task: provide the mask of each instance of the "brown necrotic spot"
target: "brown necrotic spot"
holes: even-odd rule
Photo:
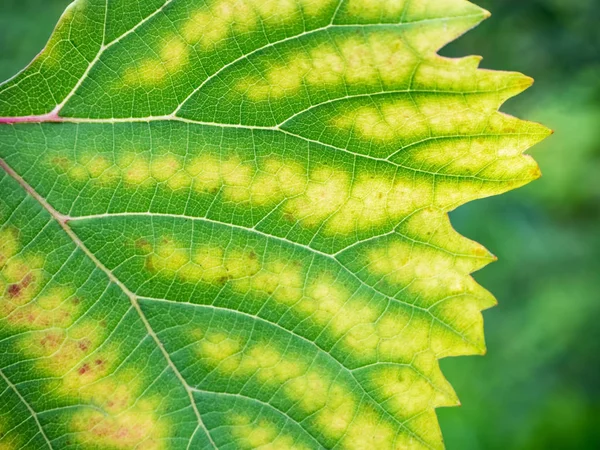
[[[33,281],[35,281],[35,278],[32,273],[27,273],[21,282],[9,285],[7,292],[10,298],[16,298],[21,296],[23,290],[30,286]]]
[[[13,284],[8,287],[8,295],[12,298],[17,297],[20,295],[21,291],[21,286],[18,284]]]

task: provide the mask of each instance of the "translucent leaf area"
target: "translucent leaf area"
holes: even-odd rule
[[[536,163],[522,152],[549,134],[546,128],[499,113],[500,105],[532,84],[523,74],[478,70],[479,57],[452,59],[437,56],[437,50],[486,18],[489,13],[463,0],[77,0],[66,10],[44,51],[22,72],[0,86],[0,449],[334,449],[367,450],[444,448],[434,408],[459,404],[438,366],[438,358],[485,353],[481,312],[496,302],[469,274],[495,259],[483,247],[456,234],[446,213],[466,202],[514,189],[540,176]]]

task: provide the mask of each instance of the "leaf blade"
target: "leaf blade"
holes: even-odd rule
[[[478,70],[479,58],[444,59],[435,51],[487,17],[487,12],[466,2],[290,1],[147,2],[121,22],[116,11],[134,7],[132,2],[76,1],[71,11],[105,11],[93,28],[78,27],[102,42],[86,67],[79,63],[75,83],[56,84],[55,105],[39,101],[40,91],[30,90],[16,102],[13,95],[37,64],[0,87],[0,112],[7,116],[0,130],[0,155],[5,172],[18,182],[2,189],[21,201],[0,207],[5,243],[0,249],[5,306],[1,328],[18,356],[1,360],[3,367],[25,367],[30,379],[11,370],[3,377],[48,393],[36,400],[30,387],[23,398],[42,409],[41,427],[58,446],[125,448],[143,445],[155,448],[257,448],[335,448],[441,448],[443,444],[433,408],[458,404],[457,397],[438,367],[439,357],[485,353],[481,312],[496,302],[468,275],[494,259],[484,248],[459,236],[450,225],[447,212],[468,201],[513,189],[540,176],[535,162],[521,153],[548,134],[547,129],[497,113],[500,104],[532,83],[521,74]],[[82,276],[102,279],[92,297],[79,307]],[[71,239],[69,256],[58,257],[49,242]],[[28,221],[43,216],[48,220],[27,238]],[[115,307],[111,324],[95,311]],[[38,59],[41,64],[57,55],[51,45]],[[36,205],[28,214],[15,213],[27,202]],[[58,230],[54,237],[39,238],[47,227]],[[63,19],[54,36],[60,36],[69,20]],[[72,264],[76,260],[89,271],[78,272]],[[1,439],[21,439],[18,432]]]

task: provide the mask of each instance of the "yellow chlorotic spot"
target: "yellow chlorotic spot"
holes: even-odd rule
[[[155,412],[163,399],[139,398],[142,390],[137,371],[132,369],[122,370],[115,374],[114,370],[119,357],[117,346],[103,345],[108,334],[106,321],[100,319],[80,318],[82,305],[74,286],[49,284],[42,290],[44,258],[29,254],[19,255],[20,249],[17,230],[7,228],[0,232],[0,264],[0,286],[2,290],[0,318],[10,326],[24,329],[28,332],[19,334],[15,349],[29,358],[40,372],[55,379],[44,388],[54,394],[58,392],[65,396],[76,396],[81,403],[94,405],[97,409],[93,411],[81,409],[73,414],[69,413],[71,428],[81,443],[87,445],[127,449],[140,445],[144,448],[158,449],[163,447],[161,438],[166,435],[166,425],[163,419],[155,419]],[[87,166],[98,163],[98,159],[91,157],[82,159],[81,163]]]
[[[251,377],[269,386],[280,387],[283,394],[289,399],[305,414],[314,416],[311,420],[321,433],[330,438],[338,439],[350,432],[358,434],[365,433],[376,442],[384,444],[388,436],[388,431],[392,428],[372,411],[363,409],[365,416],[359,420],[358,410],[361,398],[356,394],[343,382],[302,356],[291,353],[284,353],[272,344],[263,342],[249,345],[239,338],[220,332],[199,333],[198,353],[208,367],[215,368],[230,377],[247,379]],[[239,426],[248,425],[247,419],[241,416],[236,416],[234,422]]]
[[[13,326],[22,327],[33,330],[37,329],[56,328],[67,328],[77,317],[80,307],[80,298],[74,296],[74,289],[67,287],[54,287],[43,293],[34,300],[23,306],[17,308],[7,317],[7,321]]]
[[[291,261],[276,260],[267,262],[260,272],[258,272],[250,279],[244,280],[234,283],[234,289],[243,292],[255,292],[265,294],[284,304],[293,305],[301,298],[304,284],[304,276],[303,271],[299,263]]]
[[[44,276],[42,268],[44,262],[43,258],[32,255],[16,255],[5,259],[0,271],[0,319],[17,320],[18,315],[11,316],[12,313],[32,302],[41,289]],[[18,243],[7,241],[4,245],[5,256],[9,256],[11,252],[16,251]]]
[[[119,167],[121,168],[123,180],[130,185],[140,185],[150,178],[150,164],[148,158],[144,155],[132,153],[125,153],[121,158],[119,162]]]
[[[305,169],[298,164],[291,162],[285,162],[278,159],[270,158],[261,161],[257,168],[254,163],[244,163],[238,158],[231,158],[224,161],[219,162],[218,167],[213,166],[208,183],[200,180],[200,186],[207,185],[213,188],[222,187],[224,199],[238,203],[250,202],[252,205],[261,206],[273,205],[287,198],[298,195],[306,189],[307,177]],[[219,180],[215,181],[215,174],[219,174]]]
[[[93,180],[105,185],[110,185],[116,183],[120,176],[120,170],[114,163],[112,157],[100,154],[88,153],[84,153],[78,159],[78,161],[73,161],[69,158],[64,156],[50,156],[49,161],[51,166],[58,174],[66,174],[70,179],[79,183],[84,183]]]
[[[332,119],[332,127],[351,130],[363,140],[370,140],[382,143],[394,140],[406,136],[413,140],[419,140],[420,135],[426,137],[431,131],[423,114],[408,100],[397,100],[392,103],[386,103],[378,107],[362,106],[356,109],[345,112],[339,116]]]
[[[87,181],[91,179],[99,181],[102,185],[109,185],[117,181],[119,176],[119,171],[112,158],[102,154],[84,153],[79,159],[78,163],[73,166],[69,172],[69,176],[74,179],[81,182]]]
[[[37,357],[35,364],[46,373],[55,376],[63,376],[72,370],[81,370],[75,368],[101,344],[106,334],[105,326],[100,322],[88,320],[78,322],[68,329],[54,328],[29,333],[20,339],[19,346],[28,356]],[[97,366],[91,366],[89,374],[97,373],[104,370],[102,365],[98,364]],[[79,375],[89,376],[87,368]]]
[[[432,410],[436,407],[448,404],[447,399],[447,394],[439,391],[432,385],[430,381],[411,367],[405,366],[387,366],[372,372],[370,382],[376,389],[373,394],[380,402],[384,402],[387,410],[400,420],[407,420],[426,410]]]
[[[359,359],[374,360],[380,352],[384,352],[387,358],[397,361],[403,361],[418,342],[427,342],[427,339],[413,341],[414,335],[407,337],[406,326],[412,319],[416,325],[421,319],[411,317],[411,309],[401,310],[389,309],[384,312],[385,304],[371,302],[363,297],[354,297],[352,292],[339,280],[327,273],[323,273],[307,283],[305,269],[299,261],[280,259],[262,261],[253,249],[231,249],[226,251],[220,247],[207,245],[189,249],[169,238],[164,238],[161,244],[147,258],[146,268],[167,278],[176,277],[183,281],[196,283],[200,281],[221,285],[230,281],[234,292],[260,294],[263,300],[272,299],[291,308],[299,317],[325,328],[330,335],[338,339]],[[207,346],[206,355],[212,355],[211,346],[217,348],[221,345],[211,341]],[[430,329],[429,323],[424,322],[419,331],[427,334]],[[227,363],[238,367],[242,359],[238,358]],[[232,355],[223,350],[220,354],[227,358]],[[232,349],[239,353],[240,348],[237,344]],[[403,343],[403,339],[409,339],[409,343]]]
[[[255,275],[260,270],[261,264],[255,251],[251,250],[244,250],[236,249],[228,252],[224,264],[228,277],[232,279],[241,279],[251,277]]]
[[[190,14],[190,19],[182,26],[182,35],[187,42],[193,45],[198,44],[204,49],[210,50],[222,43],[233,34],[247,32],[257,29],[263,24],[269,26],[276,26],[294,22],[300,19],[298,6],[295,0],[215,0],[210,5]]]
[[[74,371],[69,372],[63,379],[62,388],[67,395],[76,395],[81,402],[94,406],[94,411],[82,409],[71,416],[71,429],[81,443],[126,449],[135,447],[155,449],[164,448],[161,440],[168,430],[166,421],[156,417],[156,413],[164,399],[158,396],[142,396],[144,386],[139,378],[139,370],[129,368],[113,373],[117,357],[112,350],[104,350],[89,357]]]
[[[329,324],[333,317],[337,317],[345,304],[349,301],[351,294],[346,288],[330,276],[326,274],[322,274],[309,283],[304,297],[297,307],[299,311],[308,316],[319,325],[323,326]],[[343,331],[341,323],[337,322],[329,329],[338,337]]]
[[[431,348],[439,357],[480,354],[485,354],[485,346],[483,328],[483,319],[481,311],[495,304],[488,301],[482,308],[482,304],[488,299],[481,299],[471,293],[447,299],[441,299],[439,303],[435,308],[436,322],[432,324],[431,339]],[[489,298],[491,294],[481,288]]]
[[[453,139],[450,146],[436,139],[406,149],[402,154],[405,161],[410,161],[410,167],[423,167],[430,171],[438,171],[442,174],[462,174],[466,176],[479,172],[483,169],[488,177],[498,179],[503,179],[522,163],[522,148],[512,136],[504,138],[498,136],[488,137],[484,136],[476,137],[467,136],[460,139]]]
[[[318,87],[347,84],[351,85],[378,86],[382,83],[396,89],[406,86],[419,59],[399,36],[391,34],[370,35],[367,39],[353,37],[337,40],[335,44],[320,44],[304,53],[296,54],[287,58],[283,63],[269,65],[260,76],[253,76],[242,79],[237,86],[238,91],[242,92],[250,99],[256,101],[271,99],[279,99],[298,94],[303,86]],[[378,131],[384,131],[386,126],[380,126],[380,117],[374,117],[370,122],[377,121]]]
[[[222,284],[230,280],[236,281],[235,285],[238,290],[249,291],[252,285],[249,281],[254,278],[261,279],[258,274],[263,266],[258,255],[253,249],[233,249],[225,251],[223,247],[207,245],[201,245],[190,250],[189,246],[179,243],[168,237],[164,237],[154,250],[149,249],[151,253],[147,256],[146,266],[150,271],[159,273],[163,276],[168,278],[177,277],[185,281],[196,282],[201,281]],[[261,284],[257,282],[257,289]]]
[[[88,181],[90,177],[88,171],[84,165],[76,164],[69,168],[68,173],[69,178],[77,182],[82,183]]]
[[[22,442],[17,438],[13,438],[13,436],[11,436],[11,442],[0,442],[0,450],[15,450],[23,447]],[[1,433],[2,431],[3,436],[6,436],[3,431],[0,430]]]
[[[507,159],[518,158],[526,146],[513,139],[508,140],[505,148],[512,149],[502,156],[490,150],[490,143],[483,138],[455,140],[452,145],[441,145],[436,141],[424,142],[433,137],[447,137],[454,138],[487,134],[496,134],[509,136],[519,129],[519,124],[512,119],[497,113],[496,108],[503,102],[492,94],[485,93],[466,98],[459,95],[422,95],[404,99],[400,98],[381,103],[378,107],[362,106],[345,111],[330,120],[330,127],[350,131],[359,139],[376,143],[394,143],[401,146],[423,141],[423,145],[408,147],[402,154],[404,158],[419,167],[424,165],[443,168],[447,172],[469,171],[487,166],[499,158]],[[483,89],[477,86],[468,89]],[[484,106],[490,103],[490,107]]]
[[[156,85],[163,82],[167,78],[168,73],[164,65],[160,64],[160,62],[155,60],[149,59],[136,63],[135,67],[131,67],[126,70],[123,77],[124,84],[128,86],[147,85]]]
[[[101,176],[104,172],[110,168],[114,164],[106,156],[99,154],[84,154],[81,159],[80,163],[85,166],[88,172],[90,177],[97,178]]]
[[[326,404],[316,415],[316,422],[320,430],[323,430],[327,436],[334,439],[338,439],[342,437],[348,428],[355,416],[357,407],[357,403],[354,397],[348,390],[341,386],[333,384],[328,395]]]
[[[82,409],[73,414],[70,424],[71,431],[75,434],[77,441],[86,446],[120,449],[142,448],[150,450],[160,450],[165,448],[164,441],[168,434],[169,428],[165,420],[157,418],[150,405],[137,405],[136,407],[116,415],[108,414],[94,410]]]
[[[368,43],[370,47],[373,60],[373,64],[377,69],[379,77],[384,85],[390,88],[399,89],[406,89],[413,72],[420,59],[401,37],[392,34],[388,35],[373,34],[368,39]]]
[[[339,286],[333,285],[329,287],[325,286],[319,290],[323,293],[315,295],[317,298],[321,297],[328,310],[314,312],[321,320],[316,322],[327,326],[328,333],[340,340],[344,347],[351,351],[354,358],[365,361],[373,361],[377,359],[382,348],[389,348],[389,340],[400,342],[405,337],[401,335],[410,318],[410,312],[393,312],[392,308],[384,312],[384,304],[375,305],[371,304],[363,298],[352,298]],[[388,355],[397,359],[406,356],[404,352],[400,354]]]
[[[262,261],[253,249],[230,249],[226,251],[221,247],[208,245],[190,249],[185,245],[179,243],[165,236],[161,242],[147,257],[145,268],[166,278],[176,277],[183,281],[195,283],[201,281],[220,285],[229,282],[236,292],[261,294],[265,300],[271,298],[280,303],[287,305],[302,316],[321,326],[327,326],[330,333],[337,337],[342,336],[358,325],[375,321],[381,312],[363,299],[351,299],[352,293],[340,282],[328,274],[322,274],[306,285],[306,272],[300,261],[280,259]],[[346,339],[363,346],[356,331],[353,337],[347,336]]]
[[[295,197],[305,191],[307,183],[306,170],[299,165],[294,163],[285,163],[276,159],[269,159],[264,162],[260,172],[257,172],[253,179],[252,184],[249,190],[250,200],[253,205],[262,206],[275,204],[285,198]]]
[[[188,264],[191,258],[190,251],[180,244],[168,238],[163,238],[160,244],[155,248],[154,253],[147,257],[146,266],[149,269],[154,272],[159,272],[165,277],[171,277],[176,276],[178,271]]]
[[[338,4],[338,0],[296,0],[298,4],[302,7],[303,12],[305,16],[311,16],[313,17],[318,16],[329,9],[336,6]]]
[[[361,176],[352,182],[348,173],[333,169],[314,169],[304,194],[287,201],[284,206],[284,214],[290,220],[298,220],[303,226],[314,228],[327,221],[323,231],[330,233],[349,234],[355,231],[371,229],[402,218],[415,209],[433,201],[433,192],[431,184],[414,180],[393,179],[388,176]]]
[[[86,404],[90,404],[102,409],[108,414],[114,415],[119,414],[137,405],[147,405],[153,399],[140,398],[143,388],[138,372],[131,368],[122,370],[115,374],[112,373],[116,360],[110,352],[104,352],[95,356],[82,364],[76,372],[71,372],[64,377],[62,387],[67,395],[77,395],[79,399]],[[101,370],[91,367],[100,365],[104,366]],[[157,400],[155,406],[159,405]]]
[[[159,273],[166,278],[177,277],[184,281],[193,282],[201,281],[211,283],[223,284],[231,280],[238,280],[254,276],[260,269],[260,262],[255,251],[251,250],[231,250],[226,253],[222,247],[205,245],[190,249],[185,245],[181,244],[170,238],[164,237],[154,251],[146,257],[146,268],[152,272]]]
[[[160,52],[161,61],[164,65],[168,72],[173,72],[181,69],[188,62],[189,54],[189,46],[183,41],[175,36],[163,43]]]
[[[427,350],[430,346],[431,331],[433,318],[426,314],[397,312],[387,317],[385,324],[382,328],[376,329],[381,336],[378,343],[378,355],[380,361],[385,361],[403,363],[409,363],[415,355],[422,351]]]
[[[0,270],[4,268],[8,261],[17,254],[20,248],[18,237],[18,230],[11,227],[0,230]]]
[[[325,406],[327,402],[327,396],[333,382],[329,376],[322,373],[316,369],[312,369],[307,373],[291,380],[284,386],[284,392],[291,398],[299,402],[298,406],[304,411],[308,413],[313,413],[319,410]]]
[[[395,449],[394,444],[396,433],[395,427],[383,419],[380,414],[376,412],[369,407],[362,407],[354,419],[346,430],[342,442],[342,447],[351,450],[360,450],[373,449],[390,450]]]
[[[189,62],[190,48],[186,42],[176,36],[172,36],[162,42],[157,52],[159,56],[158,58],[150,58],[135,62],[133,67],[129,67],[124,71],[123,80],[126,85],[134,86],[141,85],[155,85],[164,82],[169,76],[182,71]]]
[[[328,85],[342,83],[345,70],[345,62],[338,50],[331,46],[325,45],[321,45],[310,51],[310,57],[307,61],[313,65],[305,75],[306,82],[311,85]]]
[[[377,21],[377,23],[383,19],[393,18],[397,20],[401,17],[407,2],[406,0],[348,0],[345,7],[346,13],[351,16],[365,20],[370,20]]]
[[[345,79],[348,84],[373,84],[378,83],[378,72],[373,59],[373,53],[368,43],[361,39],[352,37],[344,40],[338,43],[342,56],[346,64],[345,69]]]
[[[232,158],[222,162],[220,168],[221,170],[222,182],[224,186],[224,197],[228,200],[236,202],[244,202],[250,200],[250,188],[253,177],[253,168],[247,164],[242,163],[242,161],[237,158]]]
[[[195,158],[190,161],[190,163],[185,165],[185,170],[193,180],[195,189],[201,192],[207,192],[216,193],[222,185],[221,170],[221,163],[218,158],[210,155],[204,155]]]
[[[305,193],[298,197],[287,201],[284,210],[286,214],[299,221],[305,226],[314,227],[320,224],[332,215],[343,206],[349,195],[351,183],[350,175],[346,172],[324,167],[313,171],[310,175],[310,179]]]
[[[231,432],[236,441],[236,448],[252,450],[259,448],[263,450],[309,450],[310,447],[296,441],[294,437],[288,434],[281,432],[280,425],[265,419],[254,421],[247,415],[236,414],[228,419],[231,427]]]
[[[176,191],[189,188],[192,182],[192,178],[184,172],[180,171],[174,174],[168,179],[167,184],[168,188],[174,191]]]
[[[231,337],[224,333],[209,333],[203,337],[198,346],[198,355],[208,366],[218,366],[223,363],[221,370],[226,371],[237,368],[241,356],[240,354],[243,347],[243,343],[240,339]],[[233,367],[231,362],[226,362],[229,358],[233,358]]]
[[[367,229],[371,227],[383,224],[388,220],[389,216],[388,204],[392,201],[391,195],[393,191],[393,181],[389,178],[373,176],[362,176],[355,181],[352,188],[350,196],[343,206],[333,218],[328,225],[329,228],[338,232],[342,232],[348,233],[356,229]]]
[[[409,310],[401,310],[397,311],[390,309],[382,314],[380,309],[358,301],[350,301],[331,322],[332,334],[342,336],[341,343],[351,353],[355,359],[370,362],[383,358],[390,361],[401,362],[410,361],[411,353],[420,342],[402,342],[407,339],[407,326],[411,320],[411,314]],[[429,332],[429,326],[425,321],[424,326],[424,333]],[[419,322],[415,320],[414,324],[416,327]]]
[[[185,266],[181,272],[182,279],[190,281],[200,281],[224,283],[229,279],[229,275],[225,266],[225,250],[221,247],[207,245],[194,249],[191,264]]]
[[[390,242],[385,246],[368,250],[367,256],[369,272],[378,276],[382,276],[391,283],[398,285],[406,286],[413,282],[417,278],[430,277],[445,271],[452,266],[453,260],[451,256],[432,248],[423,248],[416,246],[412,241],[397,239]],[[430,261],[431,257],[436,257]]]
[[[120,178],[124,180],[127,186],[149,185],[159,183],[165,188],[175,191],[192,187],[196,192],[215,194],[222,190],[224,200],[239,203],[249,202],[257,206],[267,206],[276,204],[287,198],[297,196],[306,190],[307,180],[306,170],[299,164],[274,158],[266,158],[257,165],[254,161],[244,161],[235,156],[223,159],[210,155],[204,155],[187,160],[174,154],[161,155],[150,159],[144,154],[128,152],[120,156],[117,166],[104,156],[98,155],[84,159],[85,163],[75,163],[64,157],[53,157],[51,164],[61,173],[66,172],[71,179],[80,183],[93,179],[100,181],[103,185],[119,183]]]
[[[181,170],[181,160],[173,155],[164,155],[156,158],[151,161],[151,174],[154,179],[158,182],[164,182],[172,177]]]
[[[380,244],[365,249],[365,264],[369,272],[397,289],[401,288],[408,294],[419,299],[418,304],[424,307],[431,306],[441,300],[467,294],[482,298],[482,307],[489,303],[489,297],[474,281],[468,274],[485,265],[494,259],[482,246],[464,238],[454,231],[446,214],[435,210],[424,210],[411,217],[402,224],[399,232],[408,234],[408,238],[395,237]]]
[[[31,255],[25,255],[23,256],[14,257],[2,266],[1,275],[5,282],[10,283],[17,283],[22,282],[28,279],[28,275],[33,271],[34,272],[39,270],[43,267],[44,259],[40,257]]]
[[[260,343],[244,349],[243,342],[240,338],[232,337],[224,333],[217,333],[211,332],[202,337],[197,346],[198,356],[210,367],[216,367],[220,372],[242,376],[250,376],[256,373],[257,379],[267,383],[282,383],[292,378],[300,376],[306,369],[306,364],[296,357],[284,356],[276,348],[269,344]]]
[[[296,93],[302,87],[305,76],[309,73],[312,67],[308,58],[300,56],[289,60],[285,66],[274,66],[267,74],[266,86],[268,86],[268,94],[270,98],[281,98]],[[267,90],[256,85],[253,96]]]
[[[234,156],[224,160],[211,155],[205,155],[186,160],[174,154],[159,155],[151,159],[141,153],[124,153],[119,159],[118,167],[103,158],[90,158],[83,167],[86,180],[93,173],[84,167],[94,164],[98,165],[95,172],[103,182],[117,183],[122,178],[126,187],[137,187],[141,184],[150,187],[158,183],[164,188],[174,190],[191,188],[200,193],[222,194],[224,201],[255,206],[274,206],[282,203],[283,217],[290,222],[298,222],[304,227],[317,228],[327,221],[323,231],[328,233],[347,234],[380,226],[404,217],[421,206],[434,204],[433,191],[430,180],[377,175],[368,176],[362,175],[352,180],[350,172],[325,166],[317,166],[309,172],[300,164],[271,157],[254,161],[244,161]],[[437,192],[437,201],[448,202],[450,196]]]
[[[307,368],[307,364],[298,357],[287,355],[283,355],[274,346],[267,344],[257,344],[245,352],[239,368],[240,373],[252,373],[256,372],[258,380],[270,384],[274,383],[281,384],[289,380],[299,376],[305,372]]]
[[[97,349],[99,342],[92,342],[88,337],[78,342],[79,357],[80,358],[70,371],[63,375],[62,384],[62,388],[67,392],[77,392],[87,400],[91,401],[95,388],[94,386],[98,387],[97,397],[93,397],[98,401],[102,398],[101,393],[103,386],[110,384],[115,384],[115,380],[107,381],[106,377],[110,374],[118,360],[118,352],[116,348],[112,347],[105,347]],[[82,342],[90,345],[87,349],[83,347]],[[133,371],[128,374],[133,375]],[[131,379],[136,378],[132,376]]]
[[[314,367],[309,369],[310,363],[297,356],[284,354],[269,344],[258,344],[245,351],[235,375],[248,377],[256,374],[257,379],[264,383],[278,386],[283,385],[283,391],[286,396],[295,402],[298,407],[307,414],[317,413],[317,421],[322,432],[337,437],[351,421],[357,402],[354,395],[343,385],[334,381],[329,375]]]
[[[361,406],[361,396],[344,383],[303,356],[287,352],[283,352],[272,344],[263,342],[252,344],[224,332],[199,333],[198,353],[208,367],[217,369],[231,378],[253,379],[270,386],[280,388],[282,393],[303,413],[312,416],[310,423],[328,438],[343,439],[344,444],[357,449],[369,449],[368,443],[375,443],[377,448],[391,448],[396,429],[388,419],[368,406]],[[389,373],[382,369],[375,373],[370,381],[375,393],[384,401],[398,395],[399,402],[413,390],[421,402],[427,398],[433,403],[426,406],[448,405],[448,394],[420,382],[424,377],[401,378],[394,370],[404,370],[392,365]],[[237,415],[231,418],[231,423],[242,430],[251,423],[248,417]],[[266,445],[270,434],[264,430],[265,434],[255,434],[255,445]],[[434,372],[433,376],[436,382],[439,378]],[[240,437],[248,434],[240,431]]]

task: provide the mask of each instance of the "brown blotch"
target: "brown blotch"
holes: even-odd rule
[[[14,298],[19,297],[22,293],[22,291],[28,287],[34,281],[34,277],[32,273],[27,273],[21,282],[10,285],[7,290],[9,297]]]
[[[136,248],[140,250],[144,253],[149,253],[152,251],[152,247],[148,240],[144,239],[145,238],[141,238],[136,240],[134,244]]]
[[[217,279],[217,283],[220,284],[224,285],[225,284],[229,281],[230,277],[228,276],[222,276]]]
[[[89,366],[86,362],[78,371],[79,375],[83,375],[89,371]]]
[[[83,339],[78,342],[78,347],[81,351],[86,352],[89,348],[91,344],[91,343],[89,339]]]
[[[21,288],[20,284],[13,284],[8,287],[8,295],[12,298],[14,298],[20,296],[22,288]]]
[[[47,349],[54,349],[58,347],[62,342],[64,337],[57,333],[47,333],[40,341],[41,346]]]

